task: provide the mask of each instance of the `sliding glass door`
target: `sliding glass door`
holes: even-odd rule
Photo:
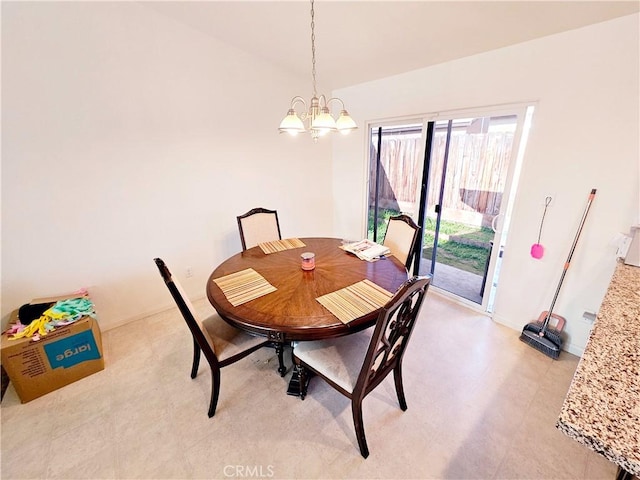
[[[389,217],[401,213],[406,213],[415,219],[418,212],[418,201],[421,189],[420,178],[422,167],[424,141],[422,137],[423,126],[420,121],[392,125],[376,126],[370,128],[368,220],[368,238],[381,243],[384,238]]]
[[[369,238],[382,242],[388,217],[400,213],[408,214],[422,227],[420,244],[418,248],[413,272],[431,275],[433,286],[491,310],[502,253],[506,247],[506,227],[517,180],[521,139],[527,111],[523,106],[479,115],[440,115],[435,119],[430,118],[393,125],[371,125],[370,132]]]

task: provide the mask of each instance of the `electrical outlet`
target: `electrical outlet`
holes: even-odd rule
[[[193,277],[193,271],[192,267],[188,266],[186,269],[185,274],[186,278],[190,278]]]

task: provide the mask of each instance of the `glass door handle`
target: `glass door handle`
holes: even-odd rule
[[[494,232],[497,232],[497,222],[499,218],[499,217],[503,216],[503,214],[499,214],[495,216],[494,216],[491,223],[491,227]]]

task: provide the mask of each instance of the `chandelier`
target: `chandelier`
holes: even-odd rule
[[[311,0],[311,38],[313,95],[307,108],[307,104],[301,96],[293,97],[287,114],[279,126],[280,133],[288,133],[295,136],[299,133],[310,132],[315,143],[319,137],[337,131],[343,134],[347,134],[352,130],[357,129],[356,123],[349,115],[344,106],[344,102],[340,99],[335,97],[327,100],[324,95],[317,96],[316,79],[316,72],[314,20],[314,0]],[[332,102],[340,102],[341,109],[337,119],[332,116],[329,106]],[[305,110],[299,115],[295,108],[300,102]]]

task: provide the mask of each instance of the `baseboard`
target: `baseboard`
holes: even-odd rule
[[[129,317],[125,319],[121,319],[110,323],[108,327],[103,328],[101,324],[101,329],[104,331],[108,331],[117,328],[121,327],[136,321],[174,309],[178,309],[175,303],[170,303],[165,306]],[[191,298],[191,301],[195,303],[202,300],[206,298],[203,294],[202,296]],[[100,320],[99,315],[98,317],[98,323]]]
[[[511,321],[497,315],[494,315],[493,318],[494,321],[510,328],[511,328],[517,332],[521,332],[525,325],[531,322],[525,322],[523,323]],[[562,350],[577,356],[581,358],[584,352],[584,348],[580,346],[570,343],[565,343]]]
[[[584,348],[576,345],[574,344],[569,343],[563,346],[563,350],[567,351],[567,352],[577,356],[581,358],[584,352]]]
[[[495,322],[510,328],[519,334],[526,323],[515,322],[497,315],[493,315],[483,310],[480,305],[457,296],[444,290],[431,286],[428,291],[448,299],[454,302],[491,318]],[[563,345],[563,350],[580,357],[584,354],[584,348],[570,343]]]
[[[514,321],[509,318],[504,318],[499,315],[493,315],[493,319],[495,322],[508,327],[518,332],[521,332],[523,328],[530,321],[525,321],[524,323],[520,321]]]
[[[429,292],[437,295],[447,299],[455,303],[468,308],[473,311],[488,317],[491,317],[491,314],[483,309],[481,305],[471,301],[447,291],[439,288],[433,285],[429,285]]]

